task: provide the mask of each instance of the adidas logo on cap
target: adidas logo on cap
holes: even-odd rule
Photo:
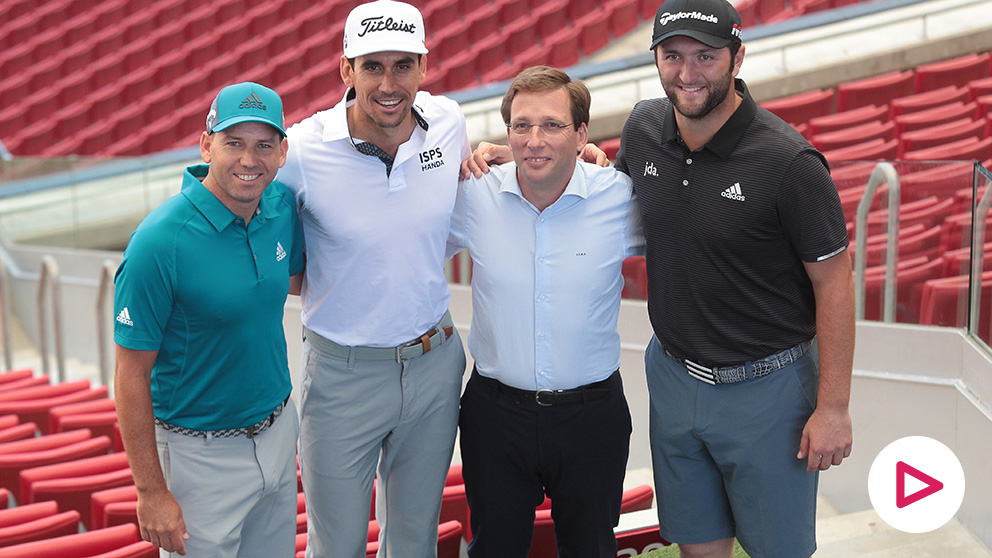
[[[251,108],[257,108],[262,110],[266,110],[266,107],[263,103],[258,97],[256,93],[253,92],[252,94],[244,99],[239,106],[240,109]]]

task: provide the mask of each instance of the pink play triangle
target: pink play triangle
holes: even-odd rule
[[[901,461],[897,461],[896,466],[896,504],[897,508],[903,508],[943,489],[944,486],[942,482]],[[926,487],[910,495],[905,495],[905,476],[907,474],[926,484]]]

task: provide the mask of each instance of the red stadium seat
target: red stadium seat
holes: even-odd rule
[[[895,99],[890,103],[890,118],[895,118],[901,115],[947,106],[952,103],[959,102],[964,103],[968,101],[968,90],[964,87],[947,86],[943,88],[923,93],[919,93]]]
[[[617,154],[620,148],[620,138],[616,137],[598,142],[598,147],[605,152],[610,161],[616,161]]]
[[[992,136],[980,140],[974,137],[964,139],[933,147],[904,153],[903,159],[913,161],[942,160],[967,161],[983,161],[992,157]]]
[[[141,543],[145,551],[139,554],[113,555],[117,558],[130,557],[158,556],[158,549],[150,544],[142,541],[137,526],[125,525],[20,544],[4,548],[0,554],[4,558],[82,558],[109,557],[109,553]]]
[[[941,277],[950,277],[962,275],[969,275],[971,271],[972,248],[969,246],[963,248],[947,251],[940,255],[943,265]],[[992,242],[987,242],[984,246],[983,268],[982,271],[992,271]]]
[[[920,324],[935,325],[949,327],[966,327],[968,322],[969,306],[970,275],[931,280],[924,283],[922,291]],[[982,272],[980,314],[977,326],[979,338],[989,342],[989,312],[992,307],[988,302],[992,293],[992,272]]]
[[[992,77],[978,79],[968,82],[967,87],[969,91],[969,100],[975,100],[980,97],[987,95],[992,95]]]
[[[832,112],[834,101],[834,88],[823,90],[816,90],[760,103],[760,105],[789,123],[794,124],[804,123],[813,118],[827,115]]]
[[[624,284],[621,295],[624,298],[640,300],[647,300],[648,292],[646,265],[645,257],[635,256],[624,260],[622,267],[622,273],[624,280]]]
[[[129,469],[126,455],[122,453],[105,455],[28,469],[21,472],[20,481],[21,501],[26,502],[53,500],[58,501],[60,509],[74,509],[80,512],[80,520],[87,529],[92,528],[91,517],[92,508],[91,495],[98,491],[133,484],[133,479]]]
[[[60,431],[59,422],[66,417],[78,414],[84,414],[110,412],[116,412],[116,406],[114,400],[109,398],[105,398],[53,407],[50,411],[50,423],[49,427],[52,432],[56,432]],[[112,436],[112,432],[105,435]]]
[[[900,323],[921,323],[920,308],[923,284],[928,280],[940,278],[944,263],[939,258],[929,261],[922,257],[906,261],[906,267],[900,266],[896,274],[896,295],[895,322]],[[865,320],[880,320],[883,316],[883,307],[885,280],[884,266],[878,266],[873,273],[866,273],[864,298],[865,306]]]
[[[458,521],[462,527],[461,537],[470,542],[472,538],[469,520],[469,509],[466,497],[464,482],[461,476],[461,465],[455,465],[450,468],[443,492],[439,521],[443,523],[451,521]]]
[[[912,131],[952,122],[964,118],[973,119],[977,111],[977,106],[974,102],[966,104],[960,101],[957,101],[921,111],[899,115],[894,118],[897,137],[901,137],[904,133]]]
[[[609,0],[606,4],[609,15],[609,26],[610,32],[613,37],[618,38],[623,36],[637,28],[639,24],[638,5],[638,0]],[[742,6],[738,5],[738,11]]]
[[[980,139],[984,134],[987,122],[983,120],[972,120],[966,117],[944,124],[905,132],[899,137],[900,143],[898,157],[902,158],[905,153],[938,146],[957,141],[970,138]]]
[[[0,429],[0,443],[4,443],[18,440],[33,439],[37,432],[37,428],[35,424],[30,422],[15,425],[6,428]]]
[[[106,398],[108,394],[107,386],[100,386],[95,388],[76,391],[62,395],[39,399],[29,399],[0,402],[0,414],[14,413],[18,415],[23,422],[35,422],[38,426],[39,432],[47,435],[50,423],[48,415],[50,409],[56,406],[97,399]],[[0,393],[0,398],[5,394]],[[36,388],[28,388],[24,391]]]
[[[64,382],[52,385],[47,385],[23,389],[13,392],[0,393],[0,402],[43,399],[60,396],[84,390],[90,387],[90,380],[77,380],[79,381]]]
[[[0,372],[0,389],[5,385],[15,381],[22,380],[33,377],[33,370],[27,368],[22,369],[10,370],[4,372]]]
[[[73,510],[39,518],[21,523],[0,528],[0,547],[15,545],[75,534],[79,532],[79,513]]]
[[[810,143],[820,151],[828,151],[847,147],[873,139],[891,140],[894,134],[895,126],[893,122],[882,122],[874,121],[840,130],[818,134],[810,137]]]
[[[914,71],[903,71],[901,72],[894,72],[839,84],[837,88],[837,104],[836,109],[838,113],[861,107],[873,105],[879,106],[889,104],[896,98],[908,96],[913,93]]]
[[[872,122],[882,122],[888,120],[889,108],[887,103],[879,106],[871,105],[810,119],[807,123],[809,136],[814,136],[818,134],[842,130],[851,127]]]
[[[981,54],[970,54],[952,59],[921,65],[916,68],[915,81],[915,91],[919,93],[933,90],[948,86],[953,86],[957,87],[966,86],[969,81],[978,79],[987,78],[992,74],[992,64],[990,64],[990,54],[986,52]]]
[[[898,147],[898,140],[894,139],[887,141],[880,139],[875,139],[861,143],[823,153],[823,156],[832,164],[838,161],[866,161],[891,160],[895,158]]]
[[[910,202],[903,202],[900,206],[899,229],[921,223],[927,228],[936,227],[950,214],[955,202],[953,198],[938,199],[934,196]],[[887,209],[869,212],[867,220],[868,235],[874,235],[884,233],[887,226],[888,214]]]
[[[31,504],[27,504],[7,509],[7,508],[0,510],[0,528],[2,528],[20,524],[45,517],[49,517],[59,513],[58,507],[56,502],[49,501]]]
[[[101,528],[109,526],[107,515],[108,508],[111,504],[126,503],[137,503],[137,488],[133,485],[124,486],[97,491],[91,495],[91,522],[94,528]]]
[[[7,391],[17,390],[29,387],[37,387],[47,385],[51,382],[47,375],[43,375],[41,376],[32,376],[13,380],[0,384],[0,392]]]
[[[0,455],[0,486],[12,491],[17,489],[21,474],[32,468],[62,463],[79,459],[106,455],[110,445],[110,441],[103,437],[69,443],[55,448],[22,453],[12,453]],[[26,503],[25,494],[21,493],[18,499],[19,503]],[[20,442],[10,442],[7,444],[15,444]]]
[[[0,429],[10,428],[19,424],[20,423],[19,418],[15,415],[2,415],[0,418]]]
[[[617,534],[617,542],[618,552],[617,556],[638,556],[642,554],[647,554],[653,551],[659,550],[672,544],[660,537],[659,528],[655,526],[653,527],[646,527],[620,533]]]

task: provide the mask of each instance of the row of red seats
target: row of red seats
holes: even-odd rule
[[[799,125],[814,118],[871,105],[879,106],[893,103],[897,99],[929,92],[949,86],[962,87],[972,81],[992,76],[992,53],[980,52],[918,66],[914,69],[889,73],[839,84],[835,89],[815,90],[783,98],[762,102],[763,106],[793,125]],[[893,108],[893,116],[898,115],[898,108]]]
[[[137,493],[122,444],[114,404],[103,387],[90,388],[87,379],[50,385],[46,376],[35,377],[30,369],[0,373],[0,412],[11,412],[0,416],[0,509],[0,556],[108,556],[131,557],[158,555],[155,548],[135,537]],[[469,515],[460,465],[451,467],[443,494],[438,547],[440,557],[457,558],[462,540],[470,540]],[[549,500],[536,510],[533,558],[554,555],[555,545]],[[653,497],[651,486],[643,485],[623,493],[622,513],[650,508]],[[301,480],[298,475],[297,550],[302,552],[306,543],[306,509]],[[378,526],[370,509],[368,556],[376,555]],[[638,536],[663,545],[656,528],[638,530]],[[10,508],[11,495],[16,495],[17,507]],[[80,525],[88,533],[76,535]],[[37,422],[21,422],[27,417]]]
[[[289,122],[336,103],[343,91],[337,69],[344,19],[358,0],[342,0],[318,3],[290,0],[252,4],[242,0],[223,0],[222,5],[204,5],[188,0],[155,0],[150,3],[122,0],[103,2],[92,9],[82,9],[80,0],[47,0],[34,8],[25,0],[8,0],[0,40],[0,97],[16,100],[0,111],[0,122],[9,135],[2,140],[13,154],[50,157],[77,154],[107,156],[140,154],[194,145],[202,127],[203,107],[223,84],[241,80],[256,80],[283,92]],[[656,0],[551,0],[493,0],[481,3],[464,0],[431,0],[422,5],[430,34],[428,44],[434,54],[424,89],[439,93],[510,78],[523,68],[535,64],[572,65],[655,15]],[[816,4],[817,9],[850,0],[787,3],[783,0],[752,0],[748,4],[763,22],[796,15]]]

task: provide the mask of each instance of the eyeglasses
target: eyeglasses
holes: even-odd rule
[[[512,122],[507,126],[511,133],[521,136],[530,134],[533,127],[538,127],[545,136],[556,136],[562,133],[571,127],[573,123],[562,123],[554,121],[549,121],[539,124],[533,124],[526,122],[520,121],[518,122]]]

